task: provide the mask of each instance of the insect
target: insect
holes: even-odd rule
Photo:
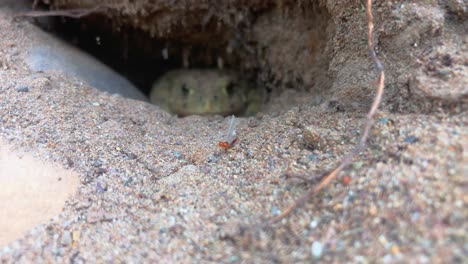
[[[218,143],[219,146],[224,149],[227,150],[233,147],[238,140],[238,138],[236,135],[235,126],[236,128],[236,119],[234,115],[232,115],[230,123],[226,136],[226,140]]]

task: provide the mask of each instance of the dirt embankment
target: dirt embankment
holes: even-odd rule
[[[220,150],[217,143],[223,139],[229,120],[219,116],[177,118],[148,103],[102,92],[87,82],[56,71],[34,71],[26,62],[32,47],[51,44],[28,19],[12,19],[19,12],[18,1],[7,0],[0,5],[0,138],[14,148],[30,152],[43,162],[59,164],[79,174],[80,182],[75,195],[68,199],[60,214],[28,231],[0,251],[1,262],[175,262],[290,263],[318,261],[335,262],[463,262],[467,255],[465,245],[468,220],[466,185],[468,137],[466,4],[462,1],[374,1],[377,51],[388,75],[384,102],[372,132],[368,146],[329,188],[312,199],[294,215],[273,226],[259,227],[260,223],[277,215],[315,183],[314,176],[331,169],[356,144],[365,114],[373,97],[375,73],[367,53],[367,21],[362,1],[161,1],[100,1],[105,10],[81,20],[60,19],[54,31],[94,54],[142,87],[167,69],[185,65],[233,68],[264,85],[271,95],[262,112],[253,117],[239,119],[237,130],[239,141],[229,152]],[[42,7],[56,9],[91,8],[96,1],[42,1]],[[305,172],[305,178],[284,178],[284,171]]]

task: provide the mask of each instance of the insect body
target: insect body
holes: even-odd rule
[[[230,123],[226,136],[226,140],[218,143],[219,146],[224,149],[227,150],[233,147],[238,140],[238,136],[237,138],[235,127],[236,129],[236,121],[237,121],[234,115],[232,115]]]

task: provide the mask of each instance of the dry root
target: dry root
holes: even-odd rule
[[[342,170],[348,166],[356,155],[358,155],[365,146],[368,136],[374,120],[374,116],[381,102],[384,89],[385,76],[383,67],[375,52],[373,29],[374,27],[372,9],[372,0],[367,0],[368,33],[368,47],[370,55],[373,60],[378,73],[376,93],[373,103],[368,113],[364,129],[358,144],[356,146],[349,154],[344,157],[336,168],[324,176],[319,183],[287,208],[280,214],[271,220],[270,223],[275,223],[290,215],[295,209],[301,206],[317,193],[321,191],[331,183],[339,174]]]

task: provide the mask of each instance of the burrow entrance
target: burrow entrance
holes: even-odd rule
[[[103,1],[99,9],[87,16],[79,18],[58,17],[45,26],[48,30],[97,58],[124,76],[144,93],[148,95],[154,82],[168,72],[177,69],[224,69],[236,72],[255,87],[264,91],[263,106],[260,111],[283,110],[293,107],[298,98],[304,98],[304,92],[312,97],[311,103],[319,103],[332,83],[328,70],[331,54],[331,41],[334,34],[334,26],[327,11],[317,4],[277,3],[237,3],[209,5],[192,5],[172,3],[157,3],[151,4],[147,1],[135,1],[125,4],[113,4],[109,1]],[[91,9],[97,7],[88,1],[56,1],[39,1],[42,10]],[[281,96],[288,89],[296,92]]]

